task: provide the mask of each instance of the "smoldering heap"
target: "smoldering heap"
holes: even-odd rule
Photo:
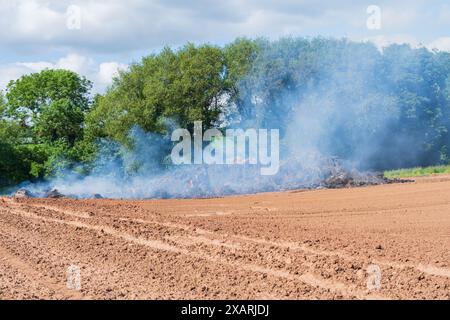
[[[17,190],[13,195],[13,197],[17,199],[35,198],[39,197],[44,198],[51,198],[56,199],[65,198],[66,196],[61,193],[56,189],[49,190],[44,193],[36,193],[24,188]]]
[[[13,195],[14,198],[17,199],[23,199],[36,197],[33,193],[26,189],[18,189]]]
[[[383,173],[371,172],[362,172],[354,168],[349,169],[339,158],[322,158],[320,166],[315,163],[309,167],[303,160],[292,158],[281,162],[279,173],[273,176],[260,176],[258,166],[231,166],[225,169],[212,166],[198,167],[194,174],[187,172],[179,177],[179,183],[185,186],[184,192],[175,196],[181,198],[204,197],[212,197],[225,195],[294,190],[301,189],[330,189],[360,187],[394,183],[414,182],[412,180],[390,179],[384,177]],[[166,187],[162,188],[154,193],[156,198],[172,198],[172,194],[168,193]],[[221,179],[222,175],[227,175],[227,179]],[[254,183],[249,184],[242,181],[253,181]]]
[[[18,199],[39,198],[60,199],[69,198],[67,197],[74,198],[79,198],[79,196],[75,195],[65,195],[60,192],[56,189],[49,190],[45,192],[31,192],[30,190],[23,188],[16,190],[16,192],[12,195],[13,198]],[[83,198],[87,198],[100,199],[104,198],[99,194],[95,194],[90,196],[86,194]]]
[[[370,186],[383,184],[411,182],[411,180],[389,179],[384,177],[382,173],[368,172],[362,172],[345,164],[342,160],[335,158],[315,157],[314,159],[296,158],[291,158],[281,162],[278,174],[271,176],[261,176],[258,165],[246,165],[242,166],[228,165],[202,165],[181,167],[162,175],[145,178],[133,179],[128,182],[109,180],[111,191],[101,190],[107,198],[129,198],[133,199],[142,198],[154,199],[169,198],[201,198],[214,197],[238,194],[251,194],[255,193],[304,189],[331,189]],[[57,185],[62,188],[62,192],[52,186],[43,192],[20,188],[13,196],[17,198],[27,198],[38,197],[59,199],[63,197],[100,199],[104,198],[96,189],[86,190],[82,193],[76,192],[78,183],[85,188],[89,183],[83,180],[73,182],[71,186]]]

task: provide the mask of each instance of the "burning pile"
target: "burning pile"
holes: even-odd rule
[[[56,199],[65,198],[66,196],[61,193],[56,189],[50,190],[44,193],[45,194],[34,193],[28,190],[29,189],[23,189],[23,188],[18,190],[14,193],[13,197],[17,199],[34,198],[38,197],[47,198],[51,198]]]
[[[406,181],[398,180],[398,181],[385,178],[382,173],[376,174],[368,172],[362,173],[355,169],[349,170],[345,169],[340,163],[338,159],[334,158],[330,160],[330,165],[326,168],[327,172],[325,178],[321,183],[321,187],[332,189],[342,188],[357,187],[367,186],[383,184],[397,182],[408,182]]]
[[[97,185],[103,190],[88,187],[96,185],[87,180],[77,180],[72,183],[66,182],[60,185],[56,184],[41,191],[31,192],[25,189],[19,189],[13,197],[20,198],[40,197],[49,198],[61,198],[65,197],[78,198],[89,198],[100,199],[104,197],[97,192],[101,191],[107,198],[130,198],[134,199],[167,198],[198,198],[213,197],[237,194],[250,194],[254,193],[302,189],[329,189],[358,187],[393,183],[408,182],[412,180],[394,180],[388,179],[379,174],[367,172],[363,173],[353,168],[351,169],[338,159],[313,156],[309,158],[292,158],[282,161],[278,174],[271,176],[262,176],[258,165],[245,165],[241,166],[231,165],[200,165],[179,167],[175,169],[156,176],[135,178],[125,181],[108,180],[103,177],[97,179],[106,179]],[[104,185],[108,185],[111,190],[104,190]],[[82,194],[76,190],[83,190]]]

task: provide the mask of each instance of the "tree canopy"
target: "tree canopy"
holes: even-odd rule
[[[45,70],[41,72],[23,76],[19,79],[10,82],[7,86],[5,95],[2,99],[0,126],[0,134],[2,142],[1,160],[0,160],[2,180],[11,183],[16,183],[24,180],[41,178],[54,173],[64,165],[77,162],[82,158],[77,152],[77,144],[83,143],[84,117],[91,105],[90,96],[91,82],[72,71],[62,70]]]

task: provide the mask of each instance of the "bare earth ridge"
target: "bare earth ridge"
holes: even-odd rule
[[[331,190],[297,191],[209,199],[128,201],[124,200],[20,199],[0,198],[0,299],[450,299],[450,175],[419,179],[414,183],[385,185],[362,188]],[[78,266],[81,271],[81,290],[66,286],[69,266]],[[371,276],[367,269],[369,265],[379,266],[381,273],[380,289],[366,286]]]

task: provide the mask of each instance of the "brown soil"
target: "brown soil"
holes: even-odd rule
[[[450,299],[450,175],[437,178],[419,178],[416,183],[386,185],[354,189],[297,191],[230,197],[216,199],[135,201],[48,199],[0,199],[0,299],[9,299],[253,299]],[[81,268],[81,291],[67,287],[67,270],[72,264]],[[371,263],[379,266],[381,273],[381,288],[368,290],[368,267]]]

